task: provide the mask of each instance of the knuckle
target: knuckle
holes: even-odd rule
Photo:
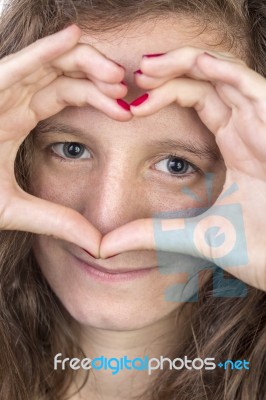
[[[194,54],[196,53],[194,52],[199,50],[194,47],[190,45],[186,45],[188,46],[184,46],[180,48],[180,49],[185,56],[188,55],[186,56]]]
[[[177,58],[182,60],[182,62],[187,62],[192,59],[198,51],[199,50],[192,46],[182,46],[184,47],[180,47],[177,52],[174,52],[173,55],[176,61]]]
[[[236,69],[235,74],[236,83],[243,92],[247,96],[250,90],[250,86],[251,88],[253,83],[252,80],[252,79],[248,73],[247,67],[245,65],[241,65],[239,64]]]
[[[83,71],[86,70],[86,66],[87,68],[90,63],[90,60],[88,60],[87,53],[83,47],[79,48],[77,48],[75,56],[76,60],[76,64],[78,68],[79,69]]]
[[[110,83],[117,83],[121,80],[123,79],[123,73],[118,73],[114,70],[114,66],[110,63],[104,63],[102,67],[101,74],[102,79]]]

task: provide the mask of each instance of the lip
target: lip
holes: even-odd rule
[[[155,271],[158,267],[154,267],[131,269],[119,269],[114,270],[108,269],[101,266],[90,261],[85,261],[77,256],[73,256],[77,262],[78,266],[82,268],[89,276],[95,279],[106,282],[115,282],[128,281],[138,279],[146,276],[150,274]]]

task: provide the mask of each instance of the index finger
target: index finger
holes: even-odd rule
[[[252,69],[248,67],[244,60],[238,58],[229,53],[220,53],[213,51],[207,51],[203,49],[188,46],[177,49],[159,57],[151,58],[144,56],[141,65],[141,70],[143,74],[136,75],[136,79],[143,89],[145,86],[145,80],[148,77],[163,79],[166,81],[176,77],[186,76],[200,81],[221,82],[229,84],[251,99],[257,99],[260,92],[264,97],[265,89],[265,78]],[[148,88],[156,86],[155,82],[149,82]]]
[[[156,57],[143,56],[140,67],[143,74],[146,75],[157,78],[165,78],[165,76],[172,77],[181,76],[185,74],[189,77],[201,80],[206,80],[206,76],[202,72],[196,65],[197,58],[205,53],[206,49],[189,46],[181,47],[169,52]],[[208,52],[221,60],[233,62],[237,64],[246,65],[243,60],[238,59],[229,53],[217,53],[219,52]]]

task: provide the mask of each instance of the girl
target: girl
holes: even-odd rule
[[[1,193],[0,208],[0,289],[1,399],[202,399],[262,399],[266,397],[265,372],[265,318],[266,263],[264,229],[266,223],[264,212],[266,193],[265,154],[265,25],[266,11],[262,1],[243,0],[139,1],[54,1],[12,0],[1,15],[0,36],[0,164]],[[215,225],[226,231],[225,248],[222,253]],[[224,277],[233,282],[233,292],[225,290]],[[103,357],[114,361],[105,368],[99,366]],[[149,373],[141,363],[146,358],[151,359]],[[159,364],[160,356],[176,362]],[[167,213],[166,221],[152,217]],[[118,368],[116,362],[122,358],[125,363]],[[97,357],[94,368],[88,368]]]

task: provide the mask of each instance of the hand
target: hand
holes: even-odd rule
[[[266,79],[251,69],[241,60],[228,53],[224,54],[212,52],[216,59],[204,53],[204,49],[185,47],[154,58],[143,57],[140,68],[144,74],[136,74],[136,82],[141,88],[150,89],[148,99],[137,107],[131,107],[132,114],[139,117],[147,116],[174,102],[183,107],[193,107],[202,121],[214,135],[223,157],[227,170],[225,183],[221,194],[213,206],[202,214],[192,218],[171,220],[158,220],[146,219],[134,221],[111,232],[104,237],[101,244],[100,254],[102,258],[126,251],[152,249],[187,254],[206,259],[221,267],[239,279],[259,289],[266,290],[266,215],[265,211],[266,199]],[[224,242],[220,247],[216,226],[225,232]]]
[[[128,111],[123,110],[115,100],[126,95],[127,87],[121,84],[125,71],[114,62],[108,59],[94,48],[88,45],[78,43],[82,32],[77,26],[73,25],[66,29],[38,41],[18,52],[10,55],[0,60],[0,185],[1,189],[0,206],[0,230],[19,230],[54,236],[71,242],[83,247],[94,255],[98,256],[101,235],[88,221],[77,212],[71,209],[39,199],[23,191],[16,182],[14,174],[14,163],[19,146],[38,122],[59,112],[68,106],[85,106],[89,104],[99,109],[115,120],[126,121],[132,118],[132,114]]]

